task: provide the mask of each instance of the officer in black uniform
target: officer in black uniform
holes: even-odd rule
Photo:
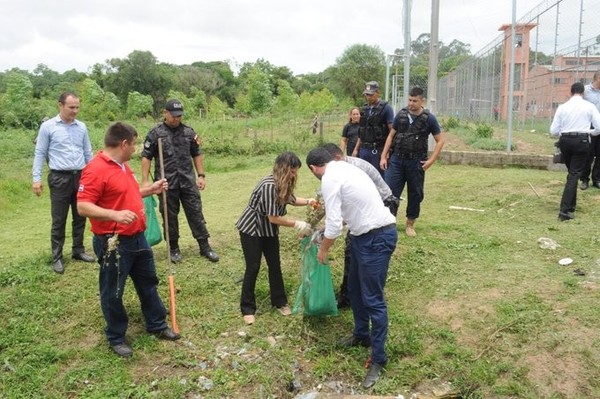
[[[359,135],[357,146],[359,149],[358,154],[353,155],[365,160],[372,164],[380,173],[383,177],[383,171],[380,167],[380,160],[382,151],[388,134],[391,129],[394,116],[394,112],[391,106],[386,102],[380,100],[380,91],[378,82],[374,81],[366,82],[364,93],[367,101],[361,109]]]
[[[200,254],[213,262],[217,262],[219,258],[215,251],[211,248],[208,241],[209,235],[202,209],[202,204],[199,190],[204,190],[206,177],[204,169],[203,157],[198,136],[192,128],[181,123],[181,118],[183,114],[183,105],[179,100],[171,99],[166,104],[164,112],[164,121],[152,129],[147,135],[142,152],[142,185],[149,184],[149,175],[152,158],[158,158],[158,138],[162,138],[163,155],[165,176],[169,184],[169,189],[166,194],[169,231],[170,257],[173,262],[180,262],[182,258],[178,243],[179,235],[178,215],[181,203],[193,236],[199,244]],[[158,159],[155,163],[154,180],[160,179],[160,167]],[[164,221],[163,198],[159,195],[160,205],[160,210]]]
[[[408,198],[406,212],[406,234],[412,237],[417,236],[413,225],[420,214],[420,204],[424,197],[424,185],[425,171],[438,159],[445,142],[445,137],[437,120],[434,115],[424,108],[424,90],[419,87],[413,87],[409,92],[407,108],[400,110],[394,119],[392,129],[387,137],[381,157],[381,168],[385,170],[385,180],[394,195],[399,199],[406,184],[408,192]],[[431,133],[435,141],[435,146],[430,157],[428,157],[428,138]]]

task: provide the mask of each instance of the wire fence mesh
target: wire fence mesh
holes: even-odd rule
[[[497,38],[452,72],[438,81],[436,108],[437,114],[483,122],[505,121],[508,116],[510,86],[512,82],[512,100],[513,120],[522,127],[529,123],[534,124],[551,118],[558,105],[568,100],[571,85],[576,82],[590,83],[595,72],[600,70],[600,26],[597,22],[600,18],[600,0],[547,0],[540,3],[517,21],[513,30],[510,22],[497,28],[501,31]],[[514,79],[510,78],[510,63],[514,53]]]

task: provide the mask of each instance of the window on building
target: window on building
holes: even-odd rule
[[[514,81],[513,90],[518,91],[522,90],[521,89],[523,69],[523,64],[515,64],[514,67]]]
[[[521,34],[516,34],[515,39],[515,47],[519,48],[522,47],[523,43],[523,35]]]
[[[565,83],[565,79],[564,78],[556,77],[553,79],[553,83],[556,84],[563,84]],[[552,79],[551,82],[552,84]]]

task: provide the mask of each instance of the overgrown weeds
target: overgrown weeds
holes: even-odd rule
[[[99,306],[97,282],[98,266],[69,260],[70,237],[66,238],[66,273],[60,276],[51,271],[49,246],[50,216],[48,192],[38,199],[29,192],[32,144],[28,135],[0,139],[3,157],[11,166],[0,171],[0,187],[4,187],[0,230],[0,309],[5,327],[0,335],[0,398],[98,398],[102,397],[159,398],[292,398],[299,393],[314,390],[365,393],[359,387],[368,353],[364,348],[343,349],[335,341],[353,331],[351,311],[329,318],[282,317],[271,306],[265,264],[257,282],[258,320],[251,328],[244,325],[239,312],[240,279],[245,268],[234,224],[256,182],[271,171],[275,153],[283,148],[296,150],[301,158],[320,140],[307,131],[305,141],[287,135],[259,156],[251,152],[225,153],[246,140],[250,147],[254,137],[230,138],[230,149],[211,153],[221,131],[202,135],[206,139],[207,189],[201,194],[212,243],[222,260],[214,265],[197,255],[197,246],[180,216],[182,263],[175,265],[178,321],[184,338],[176,343],[159,341],[146,333],[133,285],[127,284],[124,301],[130,317],[128,336],[134,350],[133,359],[118,359],[111,353],[102,334],[104,323]],[[399,212],[399,242],[390,267],[386,289],[390,318],[387,372],[368,394],[395,395],[418,390],[431,381],[449,382],[462,398],[592,398],[600,396],[599,337],[600,262],[596,248],[600,240],[595,224],[600,214],[600,191],[579,192],[577,219],[560,224],[556,219],[565,173],[519,169],[491,169],[437,164],[427,171],[425,197],[414,240],[402,234],[404,205]],[[299,243],[292,229],[281,228],[282,261],[288,301],[292,302],[300,282]],[[168,298],[166,248],[162,242],[155,249],[162,299]],[[301,196],[313,196],[319,183],[303,166],[296,191]],[[343,267],[343,239],[336,243],[330,257],[335,284],[340,283]],[[540,249],[537,238],[549,237],[561,245],[555,250]],[[324,140],[337,142],[339,130],[326,131]],[[291,208],[290,216],[305,218],[305,208]],[[559,258],[573,257],[573,266],[559,266]],[[485,211],[451,210],[449,206],[479,209]],[[91,132],[96,143],[101,139],[102,130]],[[139,156],[132,161],[133,170],[139,171]],[[268,131],[256,136],[270,142]],[[86,245],[91,251],[90,234],[86,232]],[[573,274],[578,267],[586,276]]]

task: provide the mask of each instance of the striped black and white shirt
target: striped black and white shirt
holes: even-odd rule
[[[266,237],[273,237],[278,235],[279,230],[279,226],[270,222],[267,216],[283,216],[287,214],[286,208],[287,204],[281,205],[277,202],[277,192],[275,182],[273,176],[269,175],[261,180],[254,189],[251,195],[247,206],[242,213],[236,224],[237,229],[241,232],[251,236]],[[292,196],[288,203],[293,203],[297,200]]]

